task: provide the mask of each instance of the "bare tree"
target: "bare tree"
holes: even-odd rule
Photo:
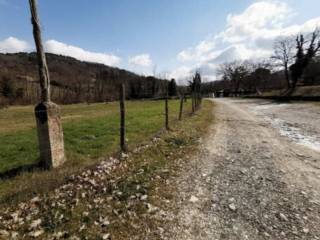
[[[219,66],[218,70],[217,71],[218,75],[222,76],[222,80],[228,81],[232,83],[232,87],[234,92],[238,92],[239,89],[241,84],[244,80],[249,74],[249,70],[247,62],[241,61],[232,61],[234,62],[225,63]]]
[[[275,61],[276,66],[279,66],[284,68],[284,72],[286,81],[287,83],[287,87],[290,88],[291,86],[289,70],[290,65],[293,63],[294,59],[294,42],[292,38],[288,37],[286,38],[280,38],[275,41],[274,46],[274,54],[272,57],[276,62]]]
[[[255,91],[256,93],[261,94],[261,90],[263,91],[267,90],[270,78],[271,78],[271,71],[272,67],[270,63],[270,59],[260,59],[259,61],[255,60],[256,61],[246,61],[246,66],[248,73],[248,74],[243,80],[242,85],[244,89],[251,92]]]
[[[153,69],[153,77],[155,77],[156,79],[157,69],[157,64],[154,64]]]

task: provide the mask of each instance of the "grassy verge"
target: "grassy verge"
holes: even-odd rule
[[[13,179],[5,180],[0,180],[0,201],[7,201],[7,197],[13,196],[17,197],[31,194],[35,191],[37,192],[46,191],[62,182],[65,177],[73,173],[97,162],[102,157],[106,157],[118,151],[119,133],[119,107],[117,102],[106,104],[79,104],[62,106],[62,115],[66,153],[68,161],[62,168],[47,172],[38,171],[28,172],[24,172]],[[37,163],[38,159],[38,145],[35,126],[35,121],[33,111],[33,107],[14,107],[1,110],[0,115],[0,174],[13,169],[26,166]],[[147,140],[161,129],[164,123],[164,105],[163,101],[127,101],[127,134],[129,149],[135,147],[135,145]],[[170,121],[176,121],[178,114],[179,102],[175,100],[171,100],[169,105],[170,109]],[[186,117],[191,110],[191,104],[189,100],[184,111]]]
[[[146,143],[134,149],[125,161],[120,161],[116,166],[106,169],[96,167],[86,171],[76,177],[72,177],[66,184],[53,192],[39,192],[35,194],[42,200],[38,202],[28,202],[24,205],[18,205],[25,210],[17,210],[17,205],[9,207],[23,219],[23,224],[16,224],[11,218],[12,214],[10,210],[6,212],[4,216],[0,216],[8,222],[0,224],[0,229],[6,228],[10,225],[8,232],[15,231],[21,236],[30,234],[30,224],[35,220],[41,219],[41,224],[37,227],[43,230],[41,237],[48,240],[53,235],[61,234],[66,237],[79,237],[79,239],[107,239],[108,234],[114,239],[159,239],[158,230],[158,221],[154,216],[159,213],[162,206],[159,196],[170,201],[173,188],[168,180],[178,172],[179,162],[185,161],[197,151],[199,138],[205,134],[213,120],[212,109],[214,104],[210,101],[204,101],[202,109],[192,116],[171,125],[172,130],[161,134],[151,142]]]
[[[320,106],[320,102],[313,102],[314,105],[319,106]]]
[[[122,213],[121,217],[105,212],[110,218],[113,223],[108,230],[113,239],[131,239],[133,235],[135,239],[161,239],[161,228],[158,227],[169,223],[156,216],[162,215],[161,211],[165,209],[166,201],[174,201],[173,196],[176,190],[171,179],[179,174],[182,165],[187,164],[188,159],[196,155],[199,147],[199,139],[205,136],[208,131],[209,127],[214,121],[213,110],[214,104],[210,101],[205,101],[201,110],[190,118],[186,119],[180,124],[174,126],[173,130],[162,135],[161,139],[154,145],[144,150],[142,154],[137,154],[133,155],[131,160],[127,163],[127,167],[119,173],[120,178],[116,187],[122,194],[120,199],[112,204],[112,208]],[[147,201],[132,201],[132,196],[140,196],[145,194],[148,196]],[[99,236],[99,230],[95,228],[89,228],[89,233],[93,236]],[[141,187],[137,191],[137,186]]]

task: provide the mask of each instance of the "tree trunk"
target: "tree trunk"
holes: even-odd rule
[[[180,100],[180,106],[179,117],[179,121],[181,121],[182,117],[183,109],[184,95],[181,95]]]
[[[120,86],[120,95],[119,93],[120,99],[120,145],[121,151],[126,152],[127,148],[126,149],[125,136],[125,87],[124,83],[121,83]]]
[[[195,109],[197,112],[199,104],[198,101],[198,93],[196,93],[195,96]]]
[[[289,65],[285,64],[285,76],[287,84],[287,88],[290,89],[291,85],[290,82],[289,73],[288,66]]]
[[[50,100],[50,78],[48,69],[45,55],[42,43],[42,39],[41,35],[40,24],[37,10],[36,1],[37,0],[29,0],[32,18],[31,19],[33,27],[33,33],[37,51],[38,58],[39,72],[40,81],[41,93],[41,101],[44,102],[49,102]]]
[[[292,84],[290,86],[291,92],[292,94],[292,92],[296,87],[297,84],[299,80],[299,78],[295,77],[293,78],[292,79]]]
[[[192,113],[196,112],[195,111],[195,102],[194,93],[191,93],[192,107]]]

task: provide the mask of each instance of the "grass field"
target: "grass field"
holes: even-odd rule
[[[79,104],[62,106],[62,117],[64,133],[66,154],[68,159],[68,163],[77,164],[87,163],[118,149],[119,135],[119,107],[117,102],[107,104],[103,103],[87,105],[88,104]],[[12,169],[36,163],[39,157],[38,145],[36,132],[34,115],[32,105],[25,107],[12,107],[0,110],[0,173],[8,171]],[[127,136],[129,147],[150,137],[163,127],[164,119],[163,113],[164,105],[164,101],[127,101]],[[175,100],[169,101],[170,113],[170,120],[176,120],[178,115],[179,101]],[[185,107],[185,113],[190,113],[190,100]]]
[[[23,210],[19,213],[23,220],[18,224],[14,224],[12,229],[0,223],[0,228],[5,226],[8,231],[14,231],[21,236],[28,236],[31,230],[29,224],[41,218],[41,228],[44,230],[40,239],[51,239],[57,233],[64,233],[71,238],[76,236],[80,239],[101,239],[105,233],[110,233],[113,239],[128,239],[134,236],[138,239],[160,239],[155,234],[159,232],[157,227],[162,225],[162,220],[154,216],[155,212],[150,212],[146,203],[163,210],[173,197],[173,193],[177,191],[175,184],[170,184],[189,160],[198,154],[199,150],[200,138],[204,138],[209,128],[215,122],[213,113],[214,103],[210,101],[204,101],[200,110],[180,121],[171,121],[171,131],[161,131],[153,141],[143,141],[142,145],[134,151],[129,152],[129,156],[116,164],[111,171],[101,171],[101,165],[88,167],[84,170],[74,169],[69,165],[49,171],[36,171],[22,174],[12,179],[0,181],[0,213],[5,212],[3,219],[9,219],[11,212],[17,212],[17,206],[22,206]],[[156,130],[163,125],[161,119],[161,102],[150,102],[136,103],[132,102],[133,106],[146,106],[160,114],[159,119],[145,116],[146,112],[139,108],[134,111],[141,112],[141,119],[147,118],[155,124],[152,129]],[[147,136],[151,129],[147,129],[143,124],[142,131],[135,134]],[[111,223],[104,227],[100,225],[101,215]],[[36,203],[31,203],[30,198],[39,197],[40,201]],[[177,102],[173,101],[170,103],[171,109],[177,108]],[[143,201],[138,197],[146,194],[148,201]],[[73,109],[68,109],[70,116]],[[172,114],[172,119],[177,118]],[[75,177],[70,178],[71,173]]]

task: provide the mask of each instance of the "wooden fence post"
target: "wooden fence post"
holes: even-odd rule
[[[201,109],[202,103],[202,94],[200,91],[199,96],[199,109]]]
[[[120,85],[120,90],[119,95],[120,99],[119,103],[120,101],[120,147],[122,152],[126,152],[127,150],[125,139],[125,130],[126,132],[125,125],[125,85],[126,84],[122,83]]]
[[[182,118],[183,108],[184,96],[185,95],[181,94],[180,99],[180,105],[179,116],[179,120],[180,122]]]
[[[40,80],[41,98],[41,102],[48,102],[51,100],[50,97],[50,78],[45,55],[43,47],[42,40],[40,25],[40,22],[37,9],[37,0],[29,0],[30,7],[31,13],[31,20],[33,27],[33,34],[37,51],[39,76]]]
[[[197,91],[195,94],[195,110],[197,111],[199,108],[199,95]]]
[[[41,96],[41,102],[35,108],[35,113],[36,119],[40,153],[40,163],[44,168],[48,169],[62,165],[65,160],[64,145],[63,132],[61,123],[60,110],[59,106],[50,101],[50,78],[45,55],[42,42],[40,23],[37,8],[37,0],[29,0],[31,15],[31,20],[33,27],[33,32],[37,53],[39,73]]]
[[[195,99],[193,91],[191,94],[192,106],[192,113],[196,112],[195,111]]]
[[[166,85],[166,89],[165,104],[165,126],[166,130],[169,130],[169,111],[168,107],[169,109],[168,104],[168,82]]]

